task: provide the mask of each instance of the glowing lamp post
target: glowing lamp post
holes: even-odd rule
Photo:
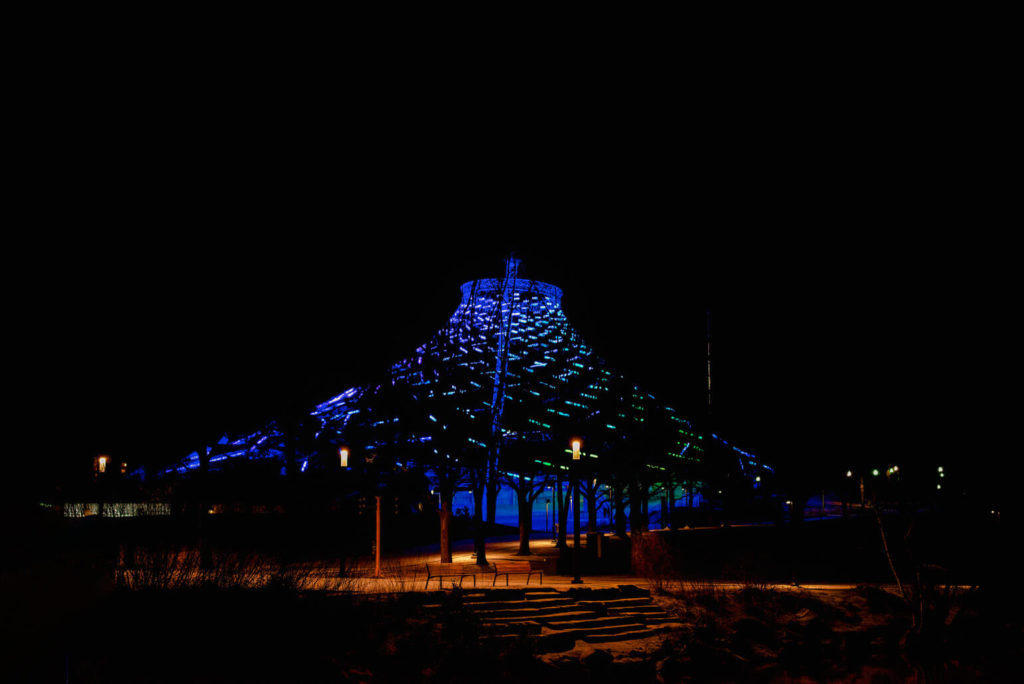
[[[573,498],[573,514],[574,536],[572,561],[574,577],[570,584],[583,584],[579,570],[579,549],[581,541],[580,528],[580,515],[579,476],[578,469],[575,467],[581,456],[582,441],[579,438],[571,440],[573,468],[572,476]]]
[[[339,456],[340,468],[348,468],[348,460],[349,452],[348,448],[344,447],[340,447],[338,451]]]

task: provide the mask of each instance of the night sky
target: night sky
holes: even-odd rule
[[[522,275],[560,285],[567,316],[602,356],[689,416],[705,419],[705,311],[712,312],[713,424],[721,435],[771,462],[827,469],[873,461],[871,454],[894,453],[919,461],[965,458],[954,450],[971,448],[972,422],[980,414],[974,374],[988,368],[973,339],[986,303],[962,297],[951,263],[916,261],[917,245],[863,232],[794,234],[702,225],[683,216],[665,217],[657,229],[641,216],[587,214],[587,219],[561,229],[554,220],[549,232],[517,229],[518,220],[473,216],[474,229],[455,232],[436,219],[421,225],[377,224],[334,217],[317,231],[281,227],[278,234],[247,229],[217,242],[185,230],[127,238],[90,236],[55,262],[59,282],[31,313],[35,320],[30,413],[41,447],[61,468],[78,467],[100,452],[134,463],[176,461],[203,439],[255,429],[291,406],[310,406],[356,384],[370,381],[425,340],[455,311],[461,282],[501,275],[504,257],[513,250],[523,258]]]
[[[541,119],[499,135],[476,124],[459,131],[459,145],[392,112],[366,134],[351,127],[324,140],[322,116],[292,134],[263,136],[268,119],[204,118],[173,107],[159,116],[105,120],[96,113],[53,135],[25,169],[34,210],[8,254],[14,402],[19,461],[41,487],[104,452],[134,464],[174,462],[211,437],[254,430],[292,406],[308,406],[378,376],[441,327],[458,304],[460,283],[501,275],[505,256],[514,249],[523,259],[522,276],[556,284],[570,320],[609,362],[694,419],[705,414],[705,311],[713,312],[714,426],[724,437],[773,463],[832,472],[863,463],[957,461],[992,471],[1017,461],[1003,435],[1013,413],[999,393],[1010,384],[1010,332],[1020,314],[999,204],[1008,183],[989,163],[994,138],[961,135],[934,142],[945,121],[916,124],[912,111],[870,119],[838,136],[828,120],[798,124],[778,114],[750,125],[739,112],[706,111],[699,127],[659,139],[669,120],[597,143],[598,121],[570,130],[565,119],[544,127]]]

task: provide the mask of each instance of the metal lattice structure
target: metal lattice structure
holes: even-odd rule
[[[586,458],[643,471],[651,483],[660,478],[703,483],[717,472],[735,474],[756,487],[762,473],[771,470],[752,455],[713,434],[699,434],[690,421],[615,370],[591,348],[570,323],[561,307],[562,291],[553,285],[518,277],[519,260],[509,258],[504,278],[471,281],[462,286],[462,300],[446,325],[412,355],[392,365],[376,384],[351,388],[313,408],[304,419],[314,444],[289,448],[289,430],[278,422],[236,439],[225,438],[207,450],[210,468],[234,459],[276,459],[297,470],[338,468],[337,447],[348,446],[356,459],[380,455],[404,467],[414,465],[429,470],[439,459],[519,472],[564,471],[569,434],[584,437]],[[164,473],[185,473],[201,465],[197,452]]]

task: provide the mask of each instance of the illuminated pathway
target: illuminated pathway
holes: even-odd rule
[[[382,562],[382,578],[373,578],[374,562],[372,557],[365,556],[349,567],[349,577],[339,578],[336,568],[325,570],[313,567],[302,568],[305,580],[301,588],[312,590],[340,590],[370,593],[425,590],[425,564],[439,562],[439,551],[424,550],[397,556],[386,556]],[[544,568],[543,586],[565,591],[574,587],[613,588],[623,585],[633,585],[643,589],[653,589],[650,583],[642,577],[630,574],[582,574],[583,585],[571,585],[572,576],[554,574],[559,551],[548,538],[536,538],[531,541],[532,556],[524,557],[515,555],[519,545],[518,537],[507,537],[487,541],[487,558],[490,563],[511,560],[529,560],[535,567]],[[755,583],[758,588],[785,591],[848,591],[860,586],[869,585],[897,594],[896,584],[860,583],[812,583],[795,585],[784,583]],[[688,578],[681,581],[684,591],[689,587],[712,588],[728,591],[742,589],[752,585],[733,581]],[[460,540],[453,548],[453,564],[475,564],[471,540]],[[491,574],[484,571],[478,575],[477,587],[490,587]],[[512,575],[510,586],[527,587],[525,577]],[[471,589],[474,583],[468,576],[463,583],[463,589]],[[541,586],[536,577],[530,580],[529,586]],[[437,581],[432,579],[429,590],[437,591]],[[445,588],[451,587],[451,580],[446,580]]]

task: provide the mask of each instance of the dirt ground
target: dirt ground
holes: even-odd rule
[[[1003,622],[994,614],[988,598],[976,590],[954,592],[949,610],[940,616],[934,612],[930,617],[939,623],[915,632],[912,614],[897,594],[869,585],[848,589],[807,589],[795,587],[724,589],[711,585],[690,584],[654,595],[655,601],[686,626],[679,631],[640,641],[625,641],[590,645],[579,640],[573,650],[539,656],[543,662],[558,670],[587,669],[606,674],[628,672],[662,682],[689,681],[829,681],[859,682],[958,681],[1019,681],[1016,665],[1023,654],[1024,635],[1019,618]]]

